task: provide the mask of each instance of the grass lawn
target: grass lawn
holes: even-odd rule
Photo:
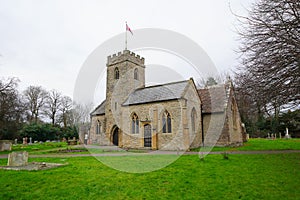
[[[210,155],[206,156],[204,161],[200,161],[198,155],[188,155],[182,156],[172,164],[160,170],[152,172],[137,174],[121,172],[110,168],[106,166],[93,157],[55,158],[31,158],[30,161],[69,163],[69,165],[59,168],[43,171],[10,171],[0,170],[0,182],[1,188],[0,199],[286,199],[300,199],[300,153],[292,153],[290,154],[229,155],[229,160],[225,160],[222,155]],[[155,160],[152,156],[134,156],[129,159],[142,159],[150,161]],[[160,159],[166,159],[173,155],[155,155]],[[117,162],[122,157],[106,157]],[[0,159],[0,165],[5,165],[8,159]]]
[[[300,138],[286,139],[281,139],[271,140],[262,138],[258,138],[254,139],[255,138],[251,139],[242,146],[238,147],[215,147],[211,150],[214,151],[251,151],[270,150],[300,150]],[[193,151],[199,151],[200,147],[192,150]]]
[[[47,142],[42,144],[22,145],[21,144],[17,145],[13,145],[12,151],[28,151],[30,155],[37,154],[61,154],[65,153],[72,154],[103,153],[117,153],[128,152],[124,150],[112,150],[95,148],[91,148],[87,149],[83,147],[79,147],[69,146],[64,142]],[[274,140],[260,139],[251,139],[242,146],[240,147],[214,147],[211,151],[241,151],[272,150],[300,150],[300,138],[296,139],[278,139]],[[143,153],[147,151],[143,150],[136,150],[132,149],[127,151],[137,153]],[[7,154],[11,152],[11,151],[4,151],[0,153],[1,154]],[[195,149],[192,149],[192,151],[200,151],[200,147]]]
[[[47,142],[40,144],[38,143],[29,145],[24,145],[20,144],[14,145],[12,147],[12,151],[4,151],[0,152],[0,154],[7,154],[13,151],[26,151],[30,153],[30,154],[34,154],[38,152],[46,152],[50,150],[57,149],[65,149],[68,147],[67,143],[63,142]]]

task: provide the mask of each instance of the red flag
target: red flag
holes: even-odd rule
[[[129,31],[133,36],[133,33],[130,28],[127,24],[126,22],[126,31]]]

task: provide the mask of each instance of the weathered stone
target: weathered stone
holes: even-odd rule
[[[0,151],[11,151],[12,143],[12,141],[8,140],[0,140]]]
[[[28,152],[24,151],[22,152],[13,152],[8,155],[8,164],[6,165],[11,166],[24,166],[28,164]]]
[[[145,127],[149,133],[149,124],[151,127],[151,149],[174,150],[184,150],[199,147],[202,142],[202,131],[207,134],[213,133],[216,137],[217,145],[223,145],[242,144],[243,140],[243,132],[236,102],[234,97],[232,83],[222,85],[223,96],[221,104],[217,103],[220,101],[207,102],[211,105],[210,113],[206,113],[202,119],[202,112],[201,107],[202,103],[193,79],[184,81],[156,86],[145,87],[145,70],[144,59],[127,50],[123,51],[108,57],[107,64],[106,100],[97,107],[91,114],[91,125],[89,133],[89,138],[92,143],[103,145],[109,145],[116,144],[120,147],[127,148],[144,148],[148,140],[144,140],[145,136]],[[171,115],[172,130],[170,133],[163,133],[163,114],[167,111]],[[132,115],[138,116],[138,133],[132,133]],[[215,108],[221,108],[216,112]],[[168,86],[173,86],[169,90]]]

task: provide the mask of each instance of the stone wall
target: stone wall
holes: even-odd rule
[[[233,95],[233,91],[231,89],[229,96],[226,108],[225,108],[224,112],[205,114],[203,116],[203,125],[206,145],[213,144],[217,140],[216,146],[228,146],[241,145],[243,142],[243,135],[242,130],[241,121],[237,105]]]
[[[203,121],[204,137],[205,139],[204,144],[209,146],[212,145],[222,145],[227,144],[228,140],[228,134],[226,134],[226,130],[223,131],[224,125],[225,123],[226,125],[225,119],[226,117],[224,113],[222,112],[218,113],[204,114],[203,117]]]
[[[190,79],[188,87],[187,87],[184,95],[184,99],[186,99],[186,116],[187,126],[186,128],[189,136],[189,140],[190,148],[196,148],[200,146],[202,142],[202,134],[201,125],[202,121],[201,116],[201,102],[199,97],[197,91],[196,87],[192,79]],[[196,113],[195,124],[195,132],[193,132],[192,127],[192,118],[191,120],[193,108],[194,109]]]
[[[122,141],[120,141],[120,146],[127,148],[144,148],[144,126],[150,123],[152,130],[152,149],[172,149],[183,148],[183,141],[182,137],[178,133],[182,132],[182,118],[181,120],[182,112],[182,100],[174,100],[172,101],[168,101],[162,102],[128,106],[123,108],[122,117],[122,126],[120,126],[121,130],[122,137]],[[165,111],[167,111],[170,113],[172,122],[172,133],[162,133],[162,116]],[[134,112],[139,118],[139,134],[132,134],[131,127],[131,117]],[[176,146],[168,144],[173,140],[179,140],[176,144]],[[180,139],[177,138],[180,137]]]
[[[234,97],[233,91],[231,91],[231,97],[229,100],[227,108],[228,126],[229,131],[230,135],[230,145],[241,145],[243,142],[243,134],[241,118],[240,117],[238,107]]]
[[[107,78],[106,101],[105,113],[106,123],[106,129],[105,133],[107,138],[111,138],[111,133],[114,126],[121,127],[122,121],[122,103],[127,99],[128,95],[132,93],[136,89],[145,86],[145,73],[144,58],[139,58],[141,57],[127,50],[125,50],[121,53],[118,53],[118,55],[109,56],[107,63]],[[119,79],[115,79],[115,69],[118,68],[119,72]],[[136,68],[138,71],[138,80],[134,79],[134,71]]]
[[[128,106],[122,108],[122,122],[120,127],[122,136],[119,145],[126,148],[144,148],[144,125],[150,124],[152,128],[152,149],[173,150],[186,150],[184,149],[199,147],[201,143],[201,125],[200,102],[198,95],[193,83],[191,82],[187,87],[184,96],[184,98],[177,100],[158,102],[145,104]],[[172,122],[172,133],[162,133],[162,116],[165,111],[168,111],[171,116]],[[134,113],[138,116],[140,121],[138,134],[131,134],[131,117]],[[195,127],[195,132],[192,132],[191,123],[191,113],[194,108],[196,112]]]
[[[96,116],[93,116],[91,120],[90,135],[90,139],[92,144],[107,145],[111,145],[110,138],[109,139],[109,134],[106,134],[106,119],[105,115],[100,115]],[[101,126],[99,134],[97,134],[97,130],[96,132],[98,121]]]

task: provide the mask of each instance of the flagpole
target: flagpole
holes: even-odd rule
[[[125,50],[127,50],[127,21],[124,23],[126,23],[125,32]]]

